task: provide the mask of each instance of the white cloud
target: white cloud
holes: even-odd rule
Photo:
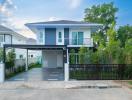
[[[27,37],[28,37],[32,38],[31,37],[35,38],[35,34],[32,33],[28,28],[23,25],[32,19],[25,20],[27,19],[21,19],[17,18],[13,15],[13,11],[17,9],[17,6],[13,4],[13,1],[12,3],[13,0],[4,0],[2,4],[0,4],[0,24],[4,25],[5,26],[10,28],[18,33]]]
[[[68,3],[70,7],[70,8],[74,9],[78,7],[79,7],[82,2],[82,0],[66,0]]]
[[[60,20],[60,18],[54,17],[49,17],[48,21],[53,21]]]

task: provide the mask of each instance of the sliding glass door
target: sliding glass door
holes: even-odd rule
[[[72,45],[83,45],[83,32],[72,32]]]

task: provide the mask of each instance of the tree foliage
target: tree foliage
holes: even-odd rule
[[[76,57],[75,59],[76,55],[75,56],[75,51],[76,50],[72,49],[70,51],[70,64],[75,64],[75,63]]]
[[[3,61],[3,50],[4,49],[0,48],[0,62]]]
[[[15,51],[16,50],[12,49],[7,53],[6,58],[6,62],[8,62],[8,66],[10,67],[14,67],[15,63],[16,53],[15,55]]]
[[[131,39],[132,37],[132,26],[126,25],[124,26],[120,26],[117,32],[117,38],[120,40],[121,44],[120,46],[123,47],[125,47],[125,41],[126,43],[127,39]]]
[[[116,23],[116,21],[117,17],[115,15],[118,10],[118,8],[114,7],[114,3],[112,2],[107,4],[106,3],[99,5],[95,5],[90,8],[86,8],[85,11],[85,16],[84,21],[89,22],[99,23],[104,25],[105,27],[104,26],[105,33],[110,27],[112,22]]]
[[[86,22],[90,22],[103,24],[103,28],[100,29],[97,33],[93,34],[93,36],[95,44],[97,44],[97,47],[100,43],[104,45],[105,45],[107,40],[106,31],[107,33],[107,31],[111,26],[113,22],[116,23],[116,18],[117,20],[116,13],[118,10],[119,9],[115,7],[113,3],[113,2],[107,4],[106,3],[99,5],[94,5],[90,8],[86,8],[85,10],[85,14],[84,21]]]

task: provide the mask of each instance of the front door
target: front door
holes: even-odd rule
[[[58,68],[62,68],[63,66],[63,54],[61,52],[57,54],[57,66]]]

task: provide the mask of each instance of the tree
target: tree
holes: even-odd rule
[[[125,63],[128,64],[132,64],[132,38],[130,39],[129,39],[125,42],[125,46],[124,50],[125,54]]]
[[[80,64],[84,64],[85,62],[85,55],[87,52],[87,48],[85,47],[81,47],[79,50],[79,62]]]
[[[128,39],[132,38],[132,26],[127,25],[125,26],[120,26],[117,32],[117,39],[119,39],[121,43],[120,47],[121,45],[121,47],[125,47],[125,43],[127,40]]]
[[[3,50],[4,49],[0,48],[0,62],[3,61]]]
[[[119,63],[118,61],[120,61],[117,59],[121,59],[119,57],[119,54],[121,54],[120,50],[121,50],[120,46],[120,42],[121,41],[117,40],[116,35],[117,34],[115,28],[115,23],[113,22],[111,27],[110,28],[107,32],[108,40],[108,42],[106,46],[106,50],[108,51],[108,55],[109,59],[108,57],[110,63],[112,64]]]
[[[15,55],[15,50],[13,49],[11,49],[6,56],[6,63],[7,61],[9,65],[7,66],[11,67],[14,67],[15,63],[16,53]]]
[[[107,38],[106,34],[107,30],[111,27],[113,21],[115,24],[116,22],[117,17],[115,16],[117,11],[118,11],[118,8],[114,7],[114,6],[113,2],[112,2],[107,4],[105,3],[101,5],[97,5],[97,6],[95,5],[90,8],[86,8],[85,10],[85,14],[84,21],[86,22],[90,22],[103,24],[104,27],[95,34],[93,34],[94,36],[94,41],[98,46],[101,42],[104,46],[107,40]]]
[[[76,57],[75,59],[76,55],[75,56],[75,51],[76,50],[72,49],[70,51],[70,64],[75,64],[75,63]]]
[[[114,7],[114,6],[113,2],[106,4],[105,2],[104,4],[95,6],[95,5],[90,8],[86,8],[85,11],[85,16],[84,21],[89,22],[99,23],[104,25],[104,27],[105,33],[111,26],[112,22],[116,23],[116,21],[117,17],[115,15],[118,10],[118,8]]]

